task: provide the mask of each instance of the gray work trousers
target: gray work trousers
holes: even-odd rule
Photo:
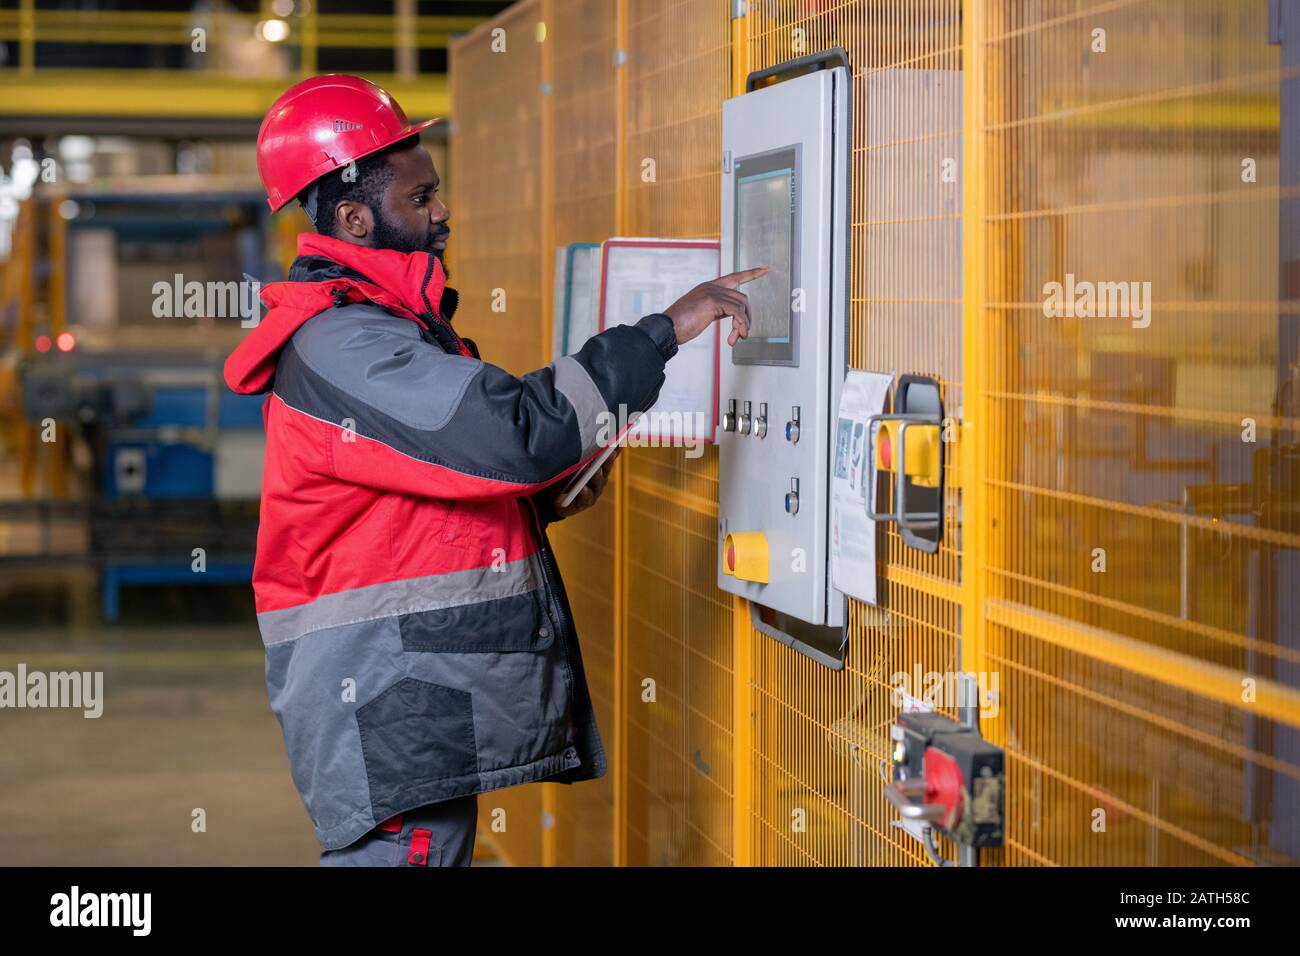
[[[321,852],[321,866],[470,866],[473,853],[478,813],[477,794],[428,805],[399,815],[344,848]]]

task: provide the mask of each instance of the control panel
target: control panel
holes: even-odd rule
[[[846,363],[850,83],[844,52],[832,50],[751,75],[747,93],[724,102],[721,246],[722,273],[767,265],[768,274],[741,287],[750,302],[751,332],[721,356],[719,400],[719,587],[773,611],[813,625],[843,626],[845,597],[830,584],[828,548],[831,439]]]

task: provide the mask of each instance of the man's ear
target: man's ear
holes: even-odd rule
[[[343,200],[335,207],[335,235],[348,241],[362,242],[370,236],[374,227],[373,213],[366,204],[350,200]]]

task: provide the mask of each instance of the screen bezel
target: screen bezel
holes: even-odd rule
[[[739,269],[739,248],[741,237],[739,226],[740,200],[739,192],[742,179],[787,169],[792,170],[792,189],[794,196],[791,213],[790,290],[800,289],[801,264],[800,259],[802,203],[802,143],[740,157],[733,163],[732,211],[733,269]],[[738,339],[730,352],[733,365],[749,365],[798,366],[799,316],[790,301],[789,336],[785,342],[750,338]]]

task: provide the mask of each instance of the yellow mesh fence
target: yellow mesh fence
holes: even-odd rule
[[[579,0],[555,0],[547,6],[547,42],[550,47],[549,93],[545,98],[550,120],[551,147],[543,161],[549,163],[553,194],[550,238],[544,244],[542,256],[572,242],[599,242],[617,232],[617,102],[615,61],[617,21],[614,4],[593,4]],[[618,634],[615,528],[618,510],[618,491],[612,484],[599,503],[588,511],[552,526],[550,533],[564,576],[582,646],[584,665],[611,772],[600,780],[577,786],[551,785],[556,821],[556,864],[607,865],[613,862],[616,738]],[[550,289],[545,301],[554,302]]]
[[[1007,849],[982,853],[982,864],[1238,864],[1294,860],[1300,780],[1300,657],[1293,592],[1297,581],[1296,400],[1284,383],[1295,362],[1296,279],[1279,265],[1279,209],[1298,189],[1282,180],[1279,87],[1295,77],[1271,42],[1267,0],[949,0],[755,3],[735,22],[728,2],[541,0],[521,4],[452,45],[454,285],[463,293],[458,323],[492,361],[521,372],[547,362],[555,246],[622,235],[717,237],[721,103],[748,71],[833,46],[847,49],[853,72],[850,366],[937,379],[952,426],[943,546],[932,556],[907,548],[890,527],[879,538],[879,608],[850,600],[846,668],[836,673],[751,630],[746,607],[715,589],[717,452],[688,460],[679,449],[629,448],[602,505],[554,528],[612,773],[602,781],[492,794],[511,822],[496,841],[515,863],[926,865],[922,846],[896,826],[882,789],[896,674],[979,672],[990,689],[982,732],[1008,751]],[[1093,314],[1052,314],[1052,284],[1097,283]],[[489,46],[496,28],[506,29],[506,53]],[[492,311],[497,289],[506,290],[507,311]]]
[[[1299,766],[1296,619],[1278,620],[1279,584],[1296,574],[1295,490],[1268,489],[1271,448],[1295,446],[1298,421],[1275,407],[1279,381],[1279,329],[1295,322],[1294,302],[1278,303],[1280,47],[1270,45],[1268,2],[1149,2],[981,4],[976,37],[984,62],[980,138],[984,152],[983,237],[989,257],[977,320],[985,339],[987,556],[984,568],[987,666],[1003,673],[1004,712],[993,731],[1008,750],[1012,806],[1007,863],[1150,865],[1274,862],[1293,857]],[[1053,281],[1067,286],[1115,282],[1091,308],[1081,291],[1073,314],[1045,315]]]
[[[828,6],[813,16],[802,5],[756,5],[749,17],[750,70],[770,66],[804,53],[840,46],[847,51],[853,72],[849,366],[877,371],[930,375],[939,381],[948,415],[961,404],[960,178],[953,174],[961,153],[961,4],[951,0],[919,4],[880,2]],[[960,556],[955,488],[947,491],[944,541],[936,555],[907,548],[890,525],[878,550],[879,608],[851,601],[845,670],[837,673],[760,635],[754,635],[754,863],[782,865],[906,865],[926,861],[920,843],[890,824],[897,816],[884,800],[881,773],[890,751],[889,728],[898,712],[891,702],[894,673],[952,672],[959,669]]]
[[[536,38],[536,24],[541,21],[538,2],[519,3],[450,46],[449,72],[456,123],[451,140],[452,187],[449,283],[461,296],[455,323],[460,333],[475,340],[484,359],[520,375],[539,366],[547,340],[543,309],[543,256],[540,211],[543,200],[539,158],[542,150],[541,47]],[[543,790],[550,785],[541,784],[490,792],[479,800],[480,831],[507,861],[518,866],[543,864]]]
[[[731,861],[732,717],[731,600],[716,588],[717,453],[710,445],[699,458],[688,459],[681,448],[634,448],[626,457],[627,668],[627,864],[728,865]],[[625,151],[621,171],[626,191],[624,235],[718,238],[720,205],[721,103],[730,91],[729,21],[725,4],[637,0],[628,3]]]

